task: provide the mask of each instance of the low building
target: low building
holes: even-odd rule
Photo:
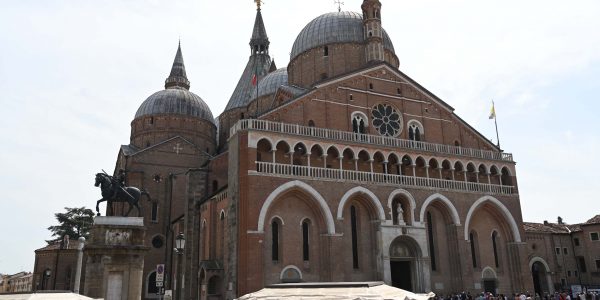
[[[577,224],[567,224],[559,217],[556,224],[546,221],[542,223],[535,223],[523,222],[526,239],[529,249],[529,267],[532,273],[535,291],[540,294],[561,290],[567,290],[575,286],[579,286],[583,288],[594,289],[600,288],[600,214],[583,223]]]
[[[76,240],[70,240],[67,242],[62,241],[48,245],[42,248],[35,250],[35,259],[33,275],[33,290],[61,290],[66,291],[73,290],[75,281],[75,276],[77,265],[77,258],[79,242]],[[80,286],[84,285],[84,279],[82,276]],[[84,263],[82,273],[84,275],[85,267]]]
[[[32,285],[32,272],[20,272],[12,275],[6,275],[0,274],[0,293],[9,293],[24,292],[31,291]]]

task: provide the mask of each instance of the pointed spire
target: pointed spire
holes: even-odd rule
[[[165,84],[166,89],[173,87],[181,87],[189,90],[190,84],[189,79],[188,81],[186,73],[181,48],[181,44],[179,40],[178,50],[175,57],[169,77],[166,79]]]
[[[257,1],[257,12],[254,26],[250,43],[252,55],[257,54],[268,54],[268,49],[270,42],[269,42],[264,23],[261,12],[260,3],[261,2]]]

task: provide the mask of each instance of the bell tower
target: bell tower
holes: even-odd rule
[[[379,0],[364,0],[362,5],[364,30],[366,45],[366,58],[367,62],[384,61],[383,32],[381,24],[381,4]]]

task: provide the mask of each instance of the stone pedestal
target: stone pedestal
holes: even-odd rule
[[[125,217],[105,217],[97,216],[91,230],[90,241],[85,247],[85,252],[87,256],[85,278],[84,295],[94,298],[103,298],[107,300],[136,299],[141,299],[143,279],[144,257],[149,248],[144,245],[146,229],[143,224],[143,218]]]

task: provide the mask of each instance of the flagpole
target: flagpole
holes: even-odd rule
[[[497,120],[497,115],[495,109],[495,104],[493,100],[492,100],[494,112],[494,116],[495,126],[497,137],[497,144],[498,148],[500,148],[500,144],[498,131]]]

